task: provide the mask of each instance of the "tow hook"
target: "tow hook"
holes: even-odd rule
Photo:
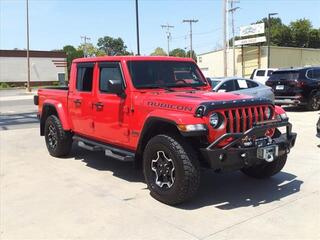
[[[265,161],[269,162],[273,162],[274,160],[274,154],[270,152],[268,152],[266,157],[265,160]]]

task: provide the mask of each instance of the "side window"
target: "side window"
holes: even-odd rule
[[[265,74],[265,70],[258,70],[256,74],[256,76],[264,76]]]
[[[311,69],[307,71],[307,76],[309,79],[316,80],[320,80],[320,69]]]
[[[252,88],[260,86],[258,84],[252,81],[246,80],[246,81],[248,88]]]
[[[122,74],[119,63],[104,63],[100,64],[100,73],[99,86],[99,90],[102,92],[109,92],[108,87],[108,81],[111,80],[120,80],[123,82]]]
[[[267,76],[271,76],[274,71],[272,70],[268,70],[267,72]]]
[[[221,86],[218,90],[218,91],[220,90],[224,90],[226,92],[234,91],[235,90],[234,87],[234,81],[232,80],[228,80],[230,81],[227,81],[221,85]]]
[[[79,91],[89,92],[92,91],[93,77],[93,63],[92,66],[78,66],[77,70],[77,74],[76,89]]]
[[[236,80],[235,81],[235,89],[237,90],[241,90],[248,89],[249,87],[246,80],[244,79],[238,79]]]

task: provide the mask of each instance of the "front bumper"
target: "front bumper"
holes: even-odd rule
[[[227,133],[220,137],[206,148],[201,148],[200,150],[203,157],[212,169],[219,170],[238,170],[244,167],[248,167],[254,165],[265,162],[265,160],[257,157],[258,148],[270,146],[277,146],[278,150],[277,152],[279,156],[289,153],[290,149],[294,146],[297,134],[291,132],[292,125],[287,121],[264,121],[266,122],[261,122],[257,125],[243,133]],[[282,134],[277,138],[273,138],[271,142],[266,142],[264,146],[255,144],[254,142],[252,146],[248,147],[243,146],[243,139],[253,138],[256,136],[260,136],[268,129],[273,128],[277,128],[279,127],[286,127],[286,133]],[[223,147],[218,147],[219,143],[231,137],[233,137],[232,141]]]

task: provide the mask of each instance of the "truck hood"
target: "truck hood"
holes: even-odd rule
[[[194,112],[197,107],[203,103],[207,103],[208,104],[216,102],[229,102],[241,100],[252,99],[252,97],[250,96],[233,93],[222,93],[203,91],[178,91],[172,92],[156,91],[154,92],[145,92],[138,96],[136,100],[138,101],[142,101],[144,106],[151,108],[165,109],[169,110],[187,112]]]

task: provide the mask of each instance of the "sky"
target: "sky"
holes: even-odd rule
[[[77,46],[82,43],[80,36],[86,35],[91,38],[90,42],[96,45],[98,38],[105,36],[121,37],[130,51],[136,52],[135,0],[29,0],[30,38],[30,50],[49,50],[60,49],[65,45],[72,45]],[[178,48],[189,49],[189,24],[182,23],[182,19],[198,19],[199,21],[193,25],[193,48],[198,54],[214,50],[222,46],[223,33],[222,29],[222,0],[139,0],[140,40],[141,55],[148,55],[157,47],[167,48],[166,32],[160,26],[167,23],[175,27],[171,29],[172,39],[169,45],[171,49]],[[235,24],[237,33],[240,26],[251,24],[265,17],[272,12],[276,12],[285,24],[300,18],[309,18],[315,28],[320,28],[320,0],[238,0],[235,5],[241,8],[235,12]],[[25,0],[0,0],[0,49],[26,49],[26,21]]]

